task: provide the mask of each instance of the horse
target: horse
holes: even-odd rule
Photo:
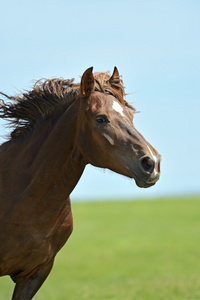
[[[70,200],[70,195],[78,182],[87,164],[102,168],[105,168],[135,180],[137,187],[147,188],[155,184],[160,176],[160,165],[161,155],[145,139],[136,129],[133,124],[133,117],[136,109],[125,100],[125,91],[122,79],[116,66],[111,76],[106,72],[93,73],[93,66],[84,72],[79,83],[75,83],[73,79],[54,78],[50,79],[42,79],[36,82],[31,91],[25,91],[12,97],[1,92],[0,117],[7,120],[13,129],[8,139],[0,146],[0,276],[9,275],[15,284],[12,300],[29,300],[33,298],[49,274],[53,266],[55,256],[67,241],[73,230],[73,221]]]

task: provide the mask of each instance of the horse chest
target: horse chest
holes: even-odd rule
[[[7,243],[1,243],[0,250],[1,257],[0,262],[0,276],[5,275],[9,275],[18,274],[17,277],[24,277],[29,276],[33,270],[39,266],[47,264],[51,260],[55,257],[57,253],[63,246],[66,242],[70,235],[72,231],[73,223],[71,211],[69,208],[56,220],[56,222],[49,227],[47,227],[40,225],[38,228],[38,224],[26,225],[18,223],[18,224],[13,225],[13,231],[10,235],[9,242],[7,238]],[[4,234],[0,234],[2,241],[6,239],[5,232]],[[7,234],[9,229],[7,228]]]

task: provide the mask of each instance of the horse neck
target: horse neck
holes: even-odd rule
[[[59,207],[59,203],[61,204],[65,201],[72,191],[80,178],[85,167],[85,164],[81,155],[78,150],[76,143],[76,139],[78,127],[79,107],[79,100],[76,100],[62,116],[57,121],[52,127],[46,138],[39,148],[34,158],[32,158],[31,171],[32,175],[32,179],[23,196],[29,198],[34,194],[36,196],[34,200],[40,203],[40,207],[44,202],[44,205],[51,205]],[[37,137],[37,132],[35,134]]]

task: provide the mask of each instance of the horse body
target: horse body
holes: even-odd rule
[[[0,248],[0,257],[3,258],[3,268],[0,264],[1,275],[9,274],[17,282],[18,279],[30,276],[32,272],[39,265],[48,263],[62,247],[68,238],[72,230],[72,217],[69,196],[80,177],[84,168],[79,159],[75,159],[73,164],[70,157],[75,154],[74,143],[74,137],[71,130],[63,134],[60,128],[63,128],[72,111],[69,109],[49,133],[43,132],[44,139],[38,138],[38,132],[41,132],[41,128],[35,131],[34,135],[30,137],[28,141],[22,143],[17,140],[4,144],[1,148],[0,162],[1,168],[1,220],[4,225],[1,229],[1,236],[3,240],[7,240],[7,237],[13,237]],[[76,125],[76,117],[70,125],[75,129]],[[50,148],[54,140],[58,140],[55,146]],[[27,262],[24,258],[28,254],[29,258]],[[14,251],[10,251],[13,247]]]
[[[91,68],[86,71],[82,77],[79,94],[60,111],[60,107],[55,116],[47,116],[39,119],[34,128],[30,130],[31,121],[16,128],[13,132],[13,138],[0,147],[0,261],[0,276],[10,275],[16,285],[12,299],[19,300],[31,300],[50,272],[56,255],[68,239],[72,231],[73,223],[69,196],[83,173],[85,166],[89,163],[97,167],[108,168],[127,177],[134,178],[139,187],[148,187],[154,184],[159,179],[160,173],[159,165],[160,161],[160,155],[137,131],[132,124],[133,115],[127,103],[118,101],[123,98],[123,88],[119,85],[120,81],[116,67],[110,81],[114,92],[103,92],[94,87],[95,84],[100,85],[99,78],[95,81]],[[6,109],[2,105],[4,112],[3,117],[14,117],[19,121],[24,115],[24,106],[27,102],[19,100],[17,104],[20,108],[13,106],[15,110],[10,106]],[[58,96],[58,88],[54,91],[54,97],[63,97],[63,92]],[[52,93],[52,86],[48,89],[48,93]],[[27,134],[23,134],[27,126]],[[69,85],[64,89],[69,89]],[[39,110],[43,109],[42,105]],[[32,119],[32,123],[36,122]]]

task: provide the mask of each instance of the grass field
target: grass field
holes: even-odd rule
[[[72,203],[74,219],[74,231],[68,242],[58,255],[52,272],[34,299],[39,300],[87,300],[109,300],[191,300],[200,299],[200,197],[187,198],[178,198],[160,199],[153,201],[130,201],[79,203]],[[0,300],[10,300],[14,285],[8,277],[1,277],[0,282]]]

